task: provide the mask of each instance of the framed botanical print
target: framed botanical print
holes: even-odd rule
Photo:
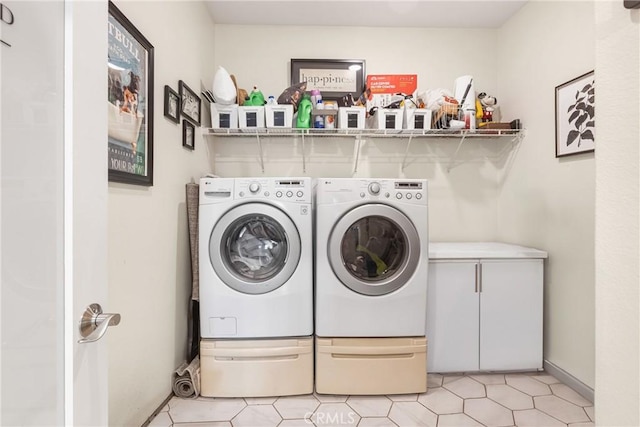
[[[556,136],[556,157],[559,157],[595,151],[595,87],[594,72],[591,71],[562,84],[555,88]]]

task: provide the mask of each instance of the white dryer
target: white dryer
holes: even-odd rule
[[[200,182],[199,231],[200,327],[201,395],[209,397],[247,397],[310,394],[313,390],[313,326],[312,191],[310,178],[204,178]]]
[[[361,179],[329,179],[318,179],[316,189],[316,265],[315,270],[316,318],[316,393],[363,395],[422,393],[427,389],[426,362],[427,344],[425,334],[428,264],[428,227],[427,180]]]
[[[416,179],[329,179],[318,179],[316,189],[316,335],[322,337],[392,337],[425,336],[425,327],[428,266],[428,224],[427,181]]]
[[[310,336],[313,332],[312,193],[310,178],[205,178],[200,181],[199,238],[200,320],[202,338],[256,338]]]

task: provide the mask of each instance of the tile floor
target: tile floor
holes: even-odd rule
[[[550,375],[543,373],[526,373],[522,374],[510,374],[428,375],[428,391],[422,394],[375,396],[339,396],[314,394],[301,396],[273,398],[212,398],[182,399],[174,397],[150,423],[151,427],[183,426],[188,427],[278,427],[341,426],[374,427],[399,426],[415,427],[422,426],[444,427],[465,426],[569,426],[573,427],[594,426],[594,409],[592,403]]]

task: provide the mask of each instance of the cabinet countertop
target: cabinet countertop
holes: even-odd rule
[[[442,259],[539,259],[548,257],[547,252],[538,249],[512,244],[497,242],[429,242],[429,258],[433,260]]]

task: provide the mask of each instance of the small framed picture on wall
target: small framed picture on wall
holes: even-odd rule
[[[178,93],[169,86],[165,84],[164,91],[164,116],[173,122],[177,124],[180,122],[180,99]]]
[[[201,115],[201,99],[196,94],[184,81],[180,80],[179,83],[179,88],[181,103],[181,114],[195,125],[200,127]]]
[[[182,145],[190,150],[194,150],[195,146],[195,127],[192,123],[187,120],[182,121],[183,126],[182,139],[183,140]]]

